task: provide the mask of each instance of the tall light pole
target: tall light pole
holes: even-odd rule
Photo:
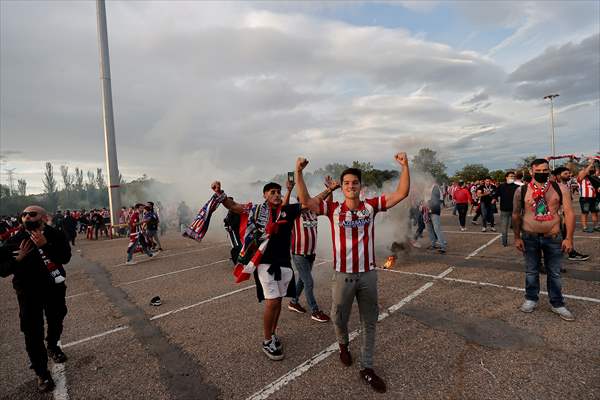
[[[121,207],[120,190],[120,179],[118,169],[113,111],[110,67],[106,19],[105,0],[96,0],[97,12],[97,22],[98,38],[100,58],[100,71],[101,89],[103,112],[103,119],[105,146],[105,156],[108,173],[109,204],[111,216],[111,223],[113,226],[118,224],[118,214]]]
[[[550,110],[551,122],[551,148],[552,156],[554,157],[556,156],[555,147],[555,125],[554,121],[553,104],[553,99],[560,96],[558,95],[560,94],[549,94],[551,95],[544,96],[543,99],[545,100],[549,99],[550,101],[551,106]],[[553,170],[555,167],[555,161],[553,158],[551,161],[551,166]]]

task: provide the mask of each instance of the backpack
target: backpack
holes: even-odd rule
[[[525,197],[527,192],[528,186],[528,184],[524,184],[521,188],[521,202],[520,200],[521,207],[521,211],[522,215],[524,213],[525,205]],[[559,199],[559,208],[562,206],[563,202],[562,192],[559,186],[555,181],[551,181],[550,183],[554,190],[558,193]]]

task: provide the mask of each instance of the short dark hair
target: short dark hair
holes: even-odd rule
[[[506,178],[509,176],[507,175],[513,174],[513,175],[515,174],[514,171],[507,171],[504,176]]]
[[[281,185],[277,184],[279,183],[272,182],[268,182],[263,188],[263,194],[273,189],[276,189],[281,190]]]
[[[144,204],[140,203],[136,203],[134,207],[135,208],[139,208],[141,205],[143,208]]]
[[[552,175],[557,176],[558,176],[564,172],[567,171],[569,171],[569,169],[563,166],[561,166],[556,168],[552,171]]]
[[[530,165],[530,167],[534,167],[538,165],[545,164],[549,164],[549,161],[545,159],[539,158],[534,160],[533,160]]]
[[[521,180],[523,179],[523,172],[521,171],[517,171],[515,175],[515,178]]]
[[[357,177],[360,183],[362,183],[362,173],[360,169],[354,168],[348,168],[344,170],[343,170],[340,176],[340,183],[344,182],[343,181],[344,176],[349,174]]]
[[[153,207],[154,205],[155,204],[151,201],[148,201],[147,204]]]

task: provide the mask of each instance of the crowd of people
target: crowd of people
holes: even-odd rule
[[[211,214],[221,203],[228,211],[226,227],[232,241],[232,259],[237,282],[255,277],[258,301],[264,301],[261,351],[271,360],[284,359],[283,343],[277,332],[284,297],[290,298],[287,309],[300,315],[308,312],[301,304],[302,291],[312,320],[321,323],[332,322],[339,347],[339,360],[346,368],[353,364],[348,327],[353,301],[357,299],[361,328],[360,361],[360,379],[378,392],[386,392],[386,383],[373,371],[376,325],[379,316],[377,274],[375,259],[375,216],[392,208],[409,196],[411,186],[408,159],[405,153],[397,153],[395,158],[401,170],[395,191],[363,199],[362,171],[353,167],[344,170],[337,181],[329,177],[325,181],[325,190],[315,196],[310,195],[302,173],[309,161],[298,157],[294,173],[289,175],[286,195],[282,196],[281,185],[271,182],[263,186],[261,203],[238,203],[225,194],[220,182],[215,181],[211,186],[215,193],[193,222],[201,239],[208,228]],[[563,253],[585,257],[574,251],[575,215],[573,209],[570,170],[560,167],[551,172],[547,159],[538,159],[531,163],[528,178],[509,171],[500,185],[490,179],[468,183],[458,181],[447,187],[436,184],[427,189],[425,200],[414,195],[410,200],[411,220],[417,230],[412,236],[414,246],[427,226],[432,249],[445,254],[448,245],[441,227],[441,214],[444,207],[452,207],[462,232],[467,229],[467,214],[470,207],[475,224],[481,216],[483,229],[496,231],[494,214],[500,213],[502,244],[508,246],[508,232],[512,226],[514,246],[523,254],[525,261],[525,299],[520,308],[523,313],[532,313],[539,303],[541,266],[546,268],[550,309],[568,322],[576,318],[566,307],[561,290],[561,274]],[[47,367],[48,356],[60,364],[67,359],[59,344],[66,307],[65,266],[72,256],[69,243],[74,244],[76,233],[91,226],[96,234],[108,228],[104,210],[73,212],[67,211],[50,215],[40,206],[29,206],[19,216],[1,219],[0,277],[12,276],[20,310],[19,315],[27,352],[41,391],[49,391],[54,385]],[[139,251],[153,257],[153,247],[162,250],[159,237],[159,214],[152,201],[121,210],[118,229],[129,236],[126,263],[132,265],[134,253]],[[333,276],[331,280],[332,305],[330,315],[326,314],[315,297],[312,270],[316,255],[318,216],[326,216],[331,228],[333,263]],[[600,231],[598,224],[598,201],[600,197],[600,168],[591,163],[577,175],[583,232]],[[344,198],[341,202],[332,200],[332,193],[340,187]],[[48,328],[44,346],[44,315]],[[178,213],[183,215],[187,206],[180,204]],[[296,187],[296,203],[290,200]]]

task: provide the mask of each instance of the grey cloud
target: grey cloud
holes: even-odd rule
[[[560,104],[570,104],[582,101],[597,99],[600,94],[600,33],[597,33],[578,43],[568,43],[560,47],[550,47],[541,54],[522,65],[509,75],[508,82],[516,84],[515,97],[519,99],[542,99],[542,97],[551,93],[560,93]]]

